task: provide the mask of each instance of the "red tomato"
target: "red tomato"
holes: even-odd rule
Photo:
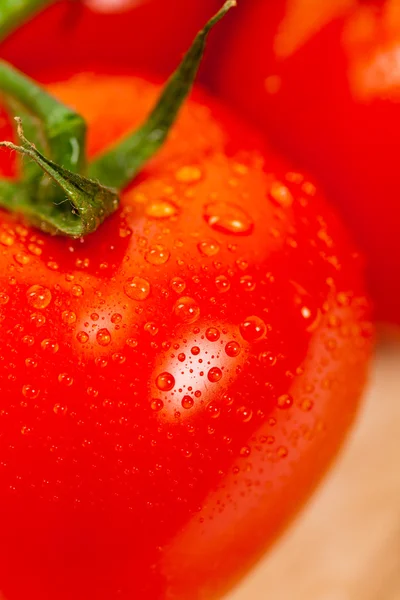
[[[85,3],[80,0],[63,0],[39,13],[37,17],[16,32],[0,46],[1,57],[27,72],[37,72],[38,68],[68,64],[83,65],[104,64],[124,66],[129,65],[146,71],[168,73],[175,67],[198,31],[222,4],[220,0],[197,0],[189,2],[185,0],[133,0],[116,3],[116,11],[110,12],[113,3],[99,0]]]
[[[221,92],[235,103],[268,132],[279,147],[286,151],[318,176],[356,234],[369,259],[369,276],[379,318],[400,324],[400,281],[396,274],[400,271],[398,236],[400,228],[400,181],[397,173],[400,132],[400,13],[398,0],[383,0],[376,2],[357,0],[315,0],[261,0],[244,5],[237,11],[230,42],[224,44],[225,54],[218,62],[216,84]]]
[[[1,306],[0,359],[0,588],[7,600],[106,600],[138,598],[148,600],[219,598],[254,562],[298,510],[333,458],[354,416],[364,382],[371,345],[371,327],[362,278],[362,261],[340,224],[306,176],[291,170],[260,143],[256,135],[221,106],[199,94],[188,102],[165,147],[123,195],[121,209],[95,233],[81,240],[54,238],[30,229],[11,215],[1,212],[0,239]],[[50,86],[54,94],[86,116],[89,126],[89,152],[93,156],[143,120],[160,87],[135,77],[80,74]]]

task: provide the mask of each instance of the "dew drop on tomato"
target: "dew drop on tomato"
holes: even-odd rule
[[[182,398],[182,399],[181,403],[183,408],[186,409],[190,409],[193,407],[194,403],[194,401],[190,396],[186,395]]]
[[[22,386],[22,394],[26,399],[30,399],[30,400],[38,398],[40,393],[40,390],[36,387],[33,385],[27,384]]]
[[[155,202],[150,202],[146,205],[145,212],[146,216],[156,219],[166,219],[172,217],[177,214],[178,210],[176,206],[170,202],[166,200],[160,200]]]
[[[284,395],[279,396],[277,400],[277,405],[279,409],[285,410],[290,409],[293,404],[293,399],[291,395],[287,394],[282,394]]]
[[[248,408],[249,407],[242,406],[237,409],[236,413],[241,422],[246,423],[250,421],[252,419],[253,413],[252,409]]]
[[[136,276],[128,279],[124,286],[124,292],[130,299],[138,301],[142,301],[147,299],[150,293],[150,284],[146,279]]]
[[[185,290],[186,286],[186,284],[184,280],[180,277],[173,277],[170,282],[170,289],[179,294],[180,294]]]
[[[215,256],[220,251],[220,247],[217,241],[214,240],[210,238],[208,238],[198,243],[198,249],[202,255],[209,257]]]
[[[74,284],[71,289],[71,294],[75,297],[79,297],[83,296],[84,292],[84,290],[82,286],[78,284]]]
[[[205,334],[207,339],[208,340],[212,342],[217,341],[220,337],[220,333],[218,329],[214,327],[211,327],[207,329]]]
[[[170,256],[170,251],[165,248],[161,245],[157,244],[159,245],[152,246],[146,254],[145,259],[148,263],[156,266],[165,264],[169,260]]]
[[[98,344],[102,346],[107,346],[110,344],[111,340],[111,335],[107,328],[103,328],[98,331],[96,335],[96,339]]]
[[[193,323],[199,318],[200,314],[200,309],[198,305],[194,299],[187,296],[185,296],[178,299],[175,304],[173,310],[176,317],[181,321],[185,323]]]
[[[231,341],[227,343],[225,347],[225,351],[228,356],[232,358],[237,356],[240,354],[241,348],[239,343],[235,341]]]
[[[52,295],[49,289],[43,286],[39,285],[32,285],[28,290],[26,295],[27,299],[29,305],[37,309],[43,309],[47,307],[50,303],[52,299]]]
[[[77,336],[76,336],[79,343],[84,344],[88,342],[89,338],[88,334],[86,332],[82,331],[81,331],[77,333]]]
[[[175,379],[171,373],[167,372],[164,372],[157,376],[156,380],[156,384],[157,388],[161,391],[168,391],[172,390],[175,385]]]
[[[53,354],[57,353],[59,349],[59,344],[54,340],[48,339],[44,339],[41,343],[41,348],[46,352]]]
[[[241,235],[250,235],[252,232],[254,227],[254,223],[250,216],[239,206],[233,203],[225,202],[213,202],[205,206],[203,215],[205,220],[211,228],[226,234]]]
[[[76,322],[77,318],[76,315],[73,311],[65,310],[67,311],[63,311],[61,316],[63,323],[70,325]]]
[[[158,412],[163,409],[164,405],[163,401],[159,399],[152,399],[150,406],[153,411]]]
[[[256,316],[250,316],[245,319],[240,325],[240,331],[242,336],[246,341],[253,342],[257,341],[261,339],[265,336],[266,332],[266,326],[264,321],[260,318]]]
[[[224,275],[218,275],[215,279],[215,284],[218,291],[218,292],[223,293],[228,292],[230,288],[230,282],[228,278]]]
[[[222,372],[220,368],[216,367],[212,367],[208,372],[207,376],[209,381],[213,383],[215,383],[219,381],[222,377]]]

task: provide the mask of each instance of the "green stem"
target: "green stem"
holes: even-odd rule
[[[0,5],[0,42],[2,41],[11,33],[32,16],[46,6],[53,3],[55,0],[1,0]]]
[[[37,145],[42,145],[44,140],[46,141],[46,151],[50,152],[51,159],[73,172],[84,172],[86,167],[85,158],[86,125],[84,119],[78,114],[58,101],[44,90],[35,82],[4,61],[0,59],[0,88],[3,94],[19,106],[19,110],[13,106],[14,113],[17,109],[19,116],[24,116],[25,129],[27,117],[31,115],[29,137],[35,134],[34,141]]]
[[[95,230],[119,205],[117,190],[126,186],[165,141],[192,86],[200,64],[209,32],[235,4],[237,0],[227,0],[221,9],[200,32],[178,68],[167,83],[156,105],[146,121],[139,129],[86,168],[85,152],[86,138],[86,124],[80,115],[63,105],[32,81],[5,62],[0,60],[0,87],[14,113],[18,128],[17,132],[22,144],[18,146],[8,141],[0,142],[0,147],[6,147],[32,160],[22,162],[22,177],[18,183],[0,182],[0,206],[9,210],[23,213],[30,223],[47,232],[74,237],[81,237]],[[29,137],[33,141],[28,141],[22,130],[21,115]],[[87,169],[90,177],[84,176]]]
[[[228,0],[218,12],[197,35],[191,47],[180,65],[168,81],[156,105],[143,125],[134,133],[112,149],[101,156],[89,165],[89,175],[94,179],[99,179],[106,185],[119,189],[125,187],[137,174],[142,167],[157,151],[164,143],[173,124],[186,98],[190,92],[199,68],[208,35],[211,30],[225,15],[232,7],[236,6],[236,0]]]

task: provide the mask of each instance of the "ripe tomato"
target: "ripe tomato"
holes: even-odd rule
[[[0,502],[0,588],[7,600],[103,600],[142,598],[148,600],[217,598],[245,572],[295,513],[328,466],[354,416],[364,382],[371,345],[371,327],[362,278],[362,261],[340,224],[307,177],[289,169],[224,107],[197,92],[197,97],[187,103],[166,145],[122,196],[122,207],[97,232],[77,241],[47,236],[31,229],[6,212],[1,213],[0,246],[1,321]],[[158,85],[132,76],[78,74],[49,85],[54,94],[84,115],[89,123],[89,151],[92,157],[142,121],[158,92]]]
[[[376,302],[379,319],[399,323],[400,282],[394,274],[400,271],[400,253],[398,249],[398,234],[400,226],[400,183],[397,175],[398,141],[400,134],[400,84],[398,62],[400,50],[400,14],[398,1],[328,0],[312,2],[305,0],[260,0],[238,8],[230,43],[224,43],[225,53],[219,62],[216,84],[226,97],[230,98],[270,134],[278,146],[300,161],[318,176],[356,234],[369,259],[369,279]]]
[[[187,49],[194,36],[204,23],[221,4],[220,0],[205,0],[189,2],[185,0],[134,0],[128,2],[118,2],[115,11],[111,12],[113,3],[104,1],[62,0],[44,10],[23,27],[18,30],[0,46],[1,57],[27,72],[37,71],[38,67],[71,64],[92,66],[97,63],[113,65],[133,65],[138,69],[168,73],[176,67],[182,55]]]

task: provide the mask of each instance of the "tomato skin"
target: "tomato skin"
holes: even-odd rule
[[[233,19],[230,40],[221,47],[215,84],[219,91],[264,129],[278,147],[316,175],[340,210],[368,257],[370,287],[375,300],[378,319],[399,325],[400,282],[394,274],[400,271],[400,256],[397,239],[400,225],[399,180],[397,175],[398,143],[400,132],[400,100],[397,61],[400,45],[400,16],[396,0],[373,2],[334,0],[310,4],[305,0],[291,1],[259,0],[240,7]]]
[[[199,93],[187,104],[165,147],[123,195],[121,210],[92,235],[77,241],[49,237],[26,227],[8,213],[0,213],[0,271],[2,323],[0,333],[0,457],[0,588],[7,600],[68,600],[105,599],[187,600],[219,597],[249,568],[296,512],[326,469],[352,421],[364,382],[371,349],[370,309],[362,281],[363,262],[339,222],[306,176],[294,173],[226,109]],[[52,92],[86,116],[89,127],[89,152],[93,156],[143,120],[160,87],[134,76],[76,75],[49,87]],[[8,152],[0,155],[9,174]]]
[[[169,74],[178,64],[183,54],[189,47],[196,33],[220,6],[219,0],[205,0],[189,2],[183,0],[139,0],[124,11],[102,12],[80,0],[62,0],[42,11],[26,25],[20,28],[0,45],[0,56],[27,73],[36,73],[40,69],[54,66],[73,65],[80,69],[99,64],[112,66],[116,65],[134,67],[144,72],[154,72]]]

